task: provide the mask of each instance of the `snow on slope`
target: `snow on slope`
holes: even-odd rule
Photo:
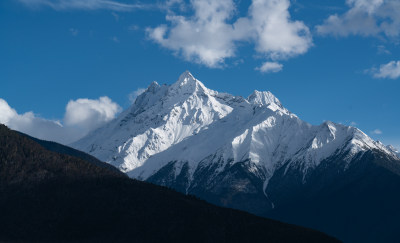
[[[139,96],[133,105],[116,119],[77,142],[73,146],[116,166],[130,176],[144,180],[172,161],[176,161],[175,170],[177,177],[183,164],[188,162],[191,175],[201,162],[206,160],[210,163],[223,161],[215,173],[222,172],[225,164],[249,160],[255,166],[263,170],[268,181],[276,169],[288,161],[301,161],[299,168],[305,173],[339,150],[348,152],[348,160],[358,152],[373,149],[377,149],[394,156],[394,152],[380,143],[373,140],[356,128],[328,122],[317,126],[313,126],[303,121],[283,107],[279,100],[269,92],[254,91],[247,99],[210,90],[188,72],[184,72],[175,84],[161,86],[154,82],[143,94]]]
[[[164,151],[149,158],[144,165],[129,172],[128,176],[144,180],[172,161],[182,162],[175,165],[179,167],[188,162],[190,175],[192,175],[200,163],[207,160],[211,163],[223,162],[216,171],[216,173],[222,172],[228,162],[232,164],[244,161],[248,159],[259,168],[263,168],[267,180],[272,176],[275,170],[290,160],[303,162],[301,168],[304,174],[310,169],[314,168],[324,159],[335,153],[339,149],[350,151],[348,161],[358,152],[373,149],[385,150],[385,147],[371,139],[357,128],[326,122],[319,126],[314,126],[302,121],[296,116],[284,110],[274,110],[263,106],[259,107],[245,100],[230,114],[209,126],[208,129],[177,144]],[[176,177],[179,173],[180,168],[176,168]],[[276,107],[275,103],[272,107]]]
[[[387,145],[386,148],[391,152],[397,155],[398,158],[400,158],[400,153],[396,148],[391,145]]]
[[[144,161],[152,155],[156,154],[168,148],[172,145],[180,142],[187,137],[199,132],[213,122],[222,118],[231,112],[233,108],[228,105],[224,104],[224,99],[231,97],[228,95],[218,95],[218,92],[207,89],[202,83],[194,78],[188,71],[182,74],[177,82],[170,86],[164,85],[161,86],[155,82],[150,85],[145,92],[138,97],[133,105],[116,119],[105,126],[95,131],[72,145],[74,147],[89,153],[102,160],[112,164],[125,172],[129,171],[142,165]]]

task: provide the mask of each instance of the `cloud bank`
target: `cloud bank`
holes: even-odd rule
[[[121,110],[120,106],[107,97],[101,97],[97,100],[85,99],[71,100],[67,105],[63,121],[50,120],[39,117],[32,112],[27,112],[23,114],[18,114],[16,110],[9,106],[9,105],[5,100],[0,98],[0,123],[7,125],[11,129],[16,130],[41,139],[58,142],[64,144],[68,144],[75,141],[95,129],[113,119]]]
[[[167,24],[163,24],[146,30],[148,37],[159,45],[172,51],[177,55],[188,61],[195,62],[213,68],[224,66],[225,60],[236,56],[238,45],[243,43],[254,44],[256,53],[268,60],[274,62],[287,59],[305,53],[312,45],[312,38],[308,27],[302,21],[292,21],[289,11],[290,0],[253,0],[248,12],[247,16],[235,19],[236,7],[233,0],[222,0],[218,1],[206,0],[192,0],[189,4],[194,13],[188,17],[168,10],[166,17]]]

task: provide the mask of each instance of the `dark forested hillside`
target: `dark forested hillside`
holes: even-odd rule
[[[130,179],[107,168],[103,168],[79,158],[50,151],[31,139],[0,125],[0,241],[24,242],[39,241],[49,241],[97,242],[101,241],[112,242],[120,241],[129,242],[291,242],[335,242],[336,240],[320,232],[259,217],[239,211],[217,207],[192,197],[181,194],[166,188]]]
[[[115,172],[125,175],[121,172],[115,167],[107,163],[103,162],[92,156],[88,154],[70,147],[62,145],[58,143],[50,141],[47,141],[35,138],[23,133],[19,133],[22,135],[27,137],[43,146],[45,149],[62,154],[68,155],[79,158],[83,160],[87,161],[100,167],[106,168]]]

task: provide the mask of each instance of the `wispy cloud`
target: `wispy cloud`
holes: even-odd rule
[[[155,8],[157,5],[135,3],[129,4],[111,0],[17,0],[20,2],[31,8],[48,7],[58,11],[71,10],[100,10],[104,9],[109,10],[120,12],[127,12],[139,9],[148,9]]]
[[[379,129],[374,129],[376,130],[371,131],[371,134],[377,135],[381,135],[382,133],[383,132]]]
[[[396,79],[400,77],[400,61],[390,61],[389,63],[380,65],[380,67],[378,68],[372,68],[368,70],[367,71],[367,72],[372,73],[373,77],[376,78],[383,78]]]
[[[282,64],[275,62],[265,62],[263,65],[255,69],[258,70],[264,73],[274,72],[278,72],[282,70],[283,66]]]
[[[378,45],[377,48],[377,53],[380,54],[388,54],[388,55],[392,53],[383,45]]]

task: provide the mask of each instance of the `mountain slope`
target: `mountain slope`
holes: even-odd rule
[[[173,242],[251,242],[259,241],[284,242],[302,241],[307,242],[337,242],[336,240],[316,231],[259,217],[235,210],[220,208],[195,198],[178,193],[169,189],[127,178],[119,173],[100,167],[76,157],[49,151],[28,137],[8,129],[4,125],[0,126],[0,241],[11,242]]]
[[[106,161],[126,172],[141,166],[150,156],[160,152],[192,135],[197,133],[215,121],[218,120],[231,112],[232,108],[224,103],[215,91],[207,89],[202,83],[195,81],[190,73],[184,73],[176,83],[170,86],[165,85],[161,86],[154,81],[144,93],[137,98],[134,105],[120,115],[117,119],[106,125],[106,127],[95,131],[72,146],[89,153],[103,161]]]
[[[393,153],[397,155],[398,158],[400,158],[400,152],[395,148],[391,145],[387,145],[386,148]]]
[[[210,90],[188,72],[184,72],[175,84],[159,86],[155,82],[139,97],[133,105],[115,120],[72,145],[76,148],[80,149],[116,166],[131,177],[170,187],[187,194],[193,194],[218,205],[244,210],[260,215],[272,215],[287,204],[290,209],[303,210],[296,202],[306,195],[311,198],[318,198],[321,192],[335,186],[339,179],[346,176],[348,183],[353,183],[350,177],[350,168],[357,168],[361,158],[371,153],[375,156],[383,158],[379,160],[380,167],[391,175],[400,161],[395,152],[381,143],[373,140],[357,128],[334,123],[329,121],[317,126],[306,123],[285,108],[277,98],[269,92],[254,91],[248,98],[239,97]],[[362,232],[345,232],[333,227],[323,229],[345,239]],[[314,217],[315,223],[324,219]],[[309,190],[315,186],[321,190]],[[361,173],[366,179],[370,175]],[[382,178],[382,185],[388,183]],[[370,159],[367,163],[375,164]],[[312,226],[319,227],[317,223]]]
[[[23,133],[19,133],[24,136],[25,136],[39,144],[49,151],[55,152],[61,154],[68,155],[79,158],[83,160],[91,163],[97,166],[116,172],[116,173],[123,174],[122,172],[115,167],[107,163],[103,162],[92,156],[79,150],[74,149],[70,147],[59,144],[55,142],[43,140],[35,138]]]
[[[347,242],[395,242],[399,241],[398,226],[400,196],[398,192],[400,187],[400,164],[398,160],[379,151],[373,150],[358,155],[348,166],[343,155],[334,156],[323,161],[319,167],[308,176],[307,183],[300,184],[301,177],[294,175],[295,171],[290,169],[286,173],[293,176],[283,176],[284,171],[278,171],[271,180],[268,194],[279,206],[264,215],[273,218],[314,228],[336,236]],[[282,195],[282,189],[288,194]]]

